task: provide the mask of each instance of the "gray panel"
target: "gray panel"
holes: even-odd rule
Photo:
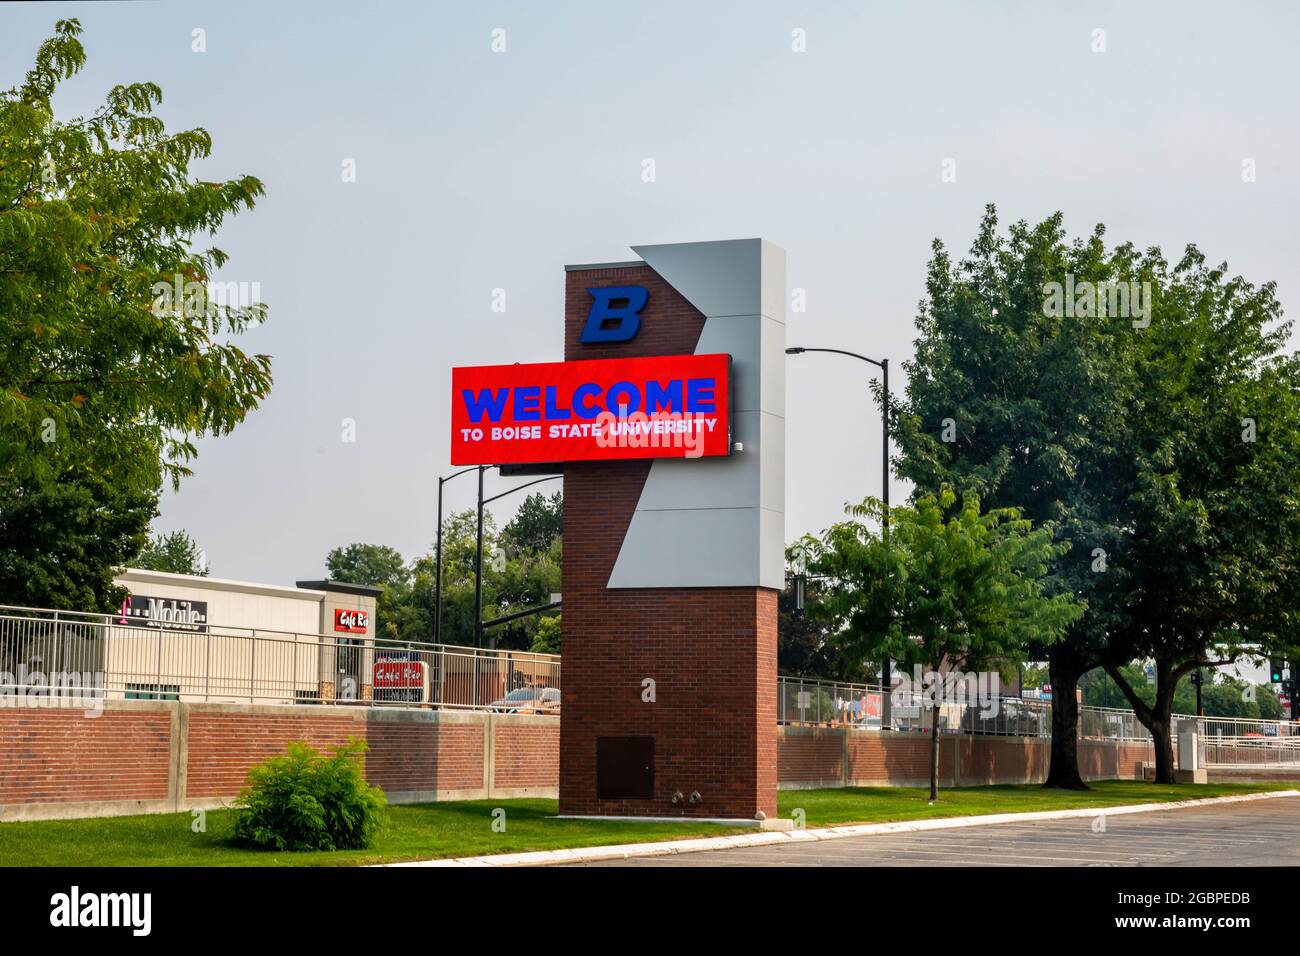
[[[777,511],[764,508],[759,510],[759,586],[782,590],[785,585],[785,560],[784,556],[785,540],[785,521],[783,511]]]
[[[727,353],[732,355],[733,440],[743,443],[745,450],[726,459],[654,460],[609,581],[610,588],[661,587],[758,586],[781,588],[784,584],[784,251],[762,239],[634,247],[650,266],[707,317],[695,354]]]
[[[758,239],[631,247],[653,269],[692,303],[706,318],[729,315],[756,315],[762,312],[761,270],[762,266],[762,241]]]
[[[655,511],[700,508],[753,508],[759,503],[761,492],[760,448],[762,436],[759,411],[734,414],[732,440],[743,444],[743,451],[733,453],[729,458],[669,459],[656,460],[652,467],[653,481],[647,480],[637,505],[637,511]]]
[[[762,324],[761,381],[762,394],[760,406],[763,411],[784,417],[786,413],[786,374],[787,362],[785,351],[786,341],[786,324],[765,318]]]
[[[695,350],[696,354],[728,353],[732,356],[731,369],[732,377],[731,396],[733,412],[756,410],[762,407],[761,387],[763,380],[763,327],[767,325],[774,329],[780,329],[779,324],[755,315],[718,317],[707,319]]]
[[[636,511],[624,540],[624,546],[609,582],[609,588],[732,586],[756,585],[761,577],[759,509],[738,508],[662,511]],[[625,559],[635,555],[635,562]]]
[[[766,240],[761,240],[761,298],[760,313],[785,325],[786,319],[786,266],[784,249]]]
[[[733,418],[733,442],[743,443],[743,451],[733,453],[730,458],[664,459],[655,461],[653,466],[654,482],[647,481],[637,505],[637,511],[686,510],[692,508],[751,508],[757,506],[780,512],[784,509],[784,472],[785,436],[784,422],[779,417],[758,412],[743,412]]]
[[[760,424],[761,434],[759,446],[761,453],[759,457],[760,467],[760,507],[784,514],[785,480],[785,422],[783,418],[766,413],[761,413]],[[750,449],[746,444],[745,451]]]

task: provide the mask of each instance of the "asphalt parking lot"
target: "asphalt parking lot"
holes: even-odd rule
[[[911,833],[845,837],[823,841],[700,852],[573,865],[602,866],[858,866],[881,867],[934,866],[1075,866],[1079,867],[1300,865],[1300,796],[1186,809],[1108,816],[1102,832],[1095,817],[969,827]]]

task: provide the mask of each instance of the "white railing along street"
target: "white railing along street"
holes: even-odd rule
[[[497,710],[540,713],[558,711],[560,679],[559,655],[406,642],[400,643],[335,636],[207,625],[188,631],[142,626],[119,616],[0,606],[0,695],[33,699],[54,694],[83,697],[255,703],[327,703]]]

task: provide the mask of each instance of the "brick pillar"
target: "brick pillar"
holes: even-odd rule
[[[776,590],[764,587],[609,587],[610,578],[652,464],[643,461],[567,462],[564,476],[563,653],[563,705],[561,713],[560,812],[566,814],[726,817],[752,819],[757,812],[776,816]],[[647,265],[625,265],[568,271],[566,294],[566,360],[694,353],[705,316]],[[650,290],[636,339],[607,345],[583,345],[577,340],[590,303],[588,287],[638,284]],[[653,792],[646,798],[601,799],[597,784],[599,738],[653,739]],[[679,462],[681,468],[730,466],[732,462]],[[679,791],[686,800],[674,805],[671,797]]]

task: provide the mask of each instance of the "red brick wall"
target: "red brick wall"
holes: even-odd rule
[[[929,779],[929,738],[925,735],[880,734],[834,728],[813,730],[785,726],[778,735],[778,759],[782,786],[841,780],[872,785],[886,785],[925,781]],[[1050,741],[1011,737],[951,736],[940,740],[940,780],[948,786],[955,778],[962,787],[994,783],[1037,782],[1045,779],[1050,759]],[[1079,767],[1085,779],[1134,779],[1137,762],[1151,759],[1146,746],[1083,740],[1079,742]],[[847,753],[847,769],[842,754]]]
[[[759,810],[774,816],[777,778],[775,730],[776,592],[759,588],[607,589],[608,580],[650,467],[649,461],[566,463],[564,483],[564,705],[561,717],[560,813],[728,816],[750,818]],[[705,318],[647,266],[566,273],[565,360],[693,353]],[[596,789],[597,736],[647,735],[655,738],[655,796],[650,801],[599,800]],[[586,288],[639,283],[650,291],[637,337],[626,343],[582,346],[578,340],[591,303]],[[673,806],[669,799],[675,790],[687,795],[698,790],[704,799],[697,807]],[[642,680],[656,681],[656,702],[642,702]]]
[[[1138,763],[1154,763],[1154,748],[1150,745],[1126,744],[1119,747],[1116,776],[1122,779],[1137,779]]]
[[[1047,742],[1017,738],[979,737],[957,737],[960,759],[960,778],[962,782],[971,785],[1038,780],[1045,779],[1051,747]],[[942,745],[952,747],[952,742],[947,739],[941,739]]]
[[[502,789],[517,788],[532,788],[553,789],[558,786],[560,744],[558,724],[553,723],[546,725],[527,725],[499,724],[494,727],[494,786]]]
[[[166,712],[104,711],[91,719],[86,711],[39,708],[0,708],[0,804],[95,802],[110,800],[167,799],[171,716]]]
[[[856,782],[869,781],[883,784],[893,780],[915,781],[929,778],[930,755],[928,737],[892,737],[885,741],[876,734],[849,733],[848,747],[848,780]],[[949,776],[952,771],[951,752],[945,754],[941,748],[940,757],[940,776]]]
[[[481,723],[443,723],[370,719],[365,726],[369,749],[366,757],[366,774],[368,781],[388,792],[452,790],[475,790],[483,787],[484,730]],[[558,740],[558,726],[552,732]]]
[[[647,265],[567,272],[565,295],[565,361],[608,358],[649,357],[661,355],[693,353],[705,323],[704,315]],[[591,304],[587,289],[623,285],[639,285],[646,288],[649,295],[637,334],[633,339],[623,342],[584,344],[579,341]]]
[[[300,716],[228,711],[199,711],[190,713],[188,721],[187,778],[186,796],[191,798],[235,796],[243,786],[249,768],[271,756],[283,753],[287,742],[302,739],[320,750],[345,744],[349,737],[365,737],[365,725],[346,712],[338,717],[309,715]]]
[[[777,752],[779,781],[783,783],[800,784],[824,783],[842,780],[844,739],[838,734],[787,732],[780,737]]]

